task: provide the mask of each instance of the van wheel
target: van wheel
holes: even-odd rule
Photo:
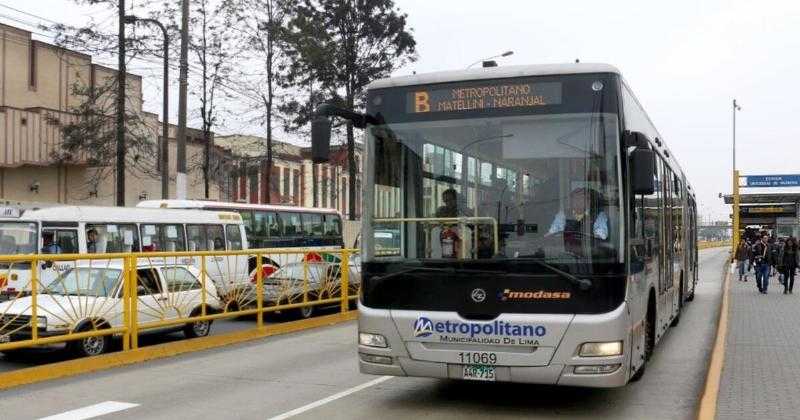
[[[294,313],[297,318],[302,319],[306,319],[311,318],[314,314],[315,310],[314,306],[309,305],[309,306],[300,307],[295,309]]]
[[[67,347],[67,350],[72,354],[79,357],[88,357],[97,356],[107,352],[110,346],[111,338],[107,335],[103,336],[98,336],[88,337],[70,342]],[[76,332],[87,332],[95,330],[90,323],[79,328]],[[106,327],[104,325],[97,329]]]
[[[188,338],[192,338],[205,337],[209,335],[211,328],[212,320],[206,320],[204,321],[197,321],[185,324],[183,331],[184,335]],[[197,316],[202,313],[198,308],[191,313],[191,317]]]
[[[205,321],[198,321],[190,323],[185,325],[183,331],[184,335],[188,338],[207,337],[210,333],[212,321],[207,320]]]

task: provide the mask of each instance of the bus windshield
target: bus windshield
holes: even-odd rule
[[[374,154],[374,179],[372,227],[375,233],[398,232],[402,238],[389,248],[384,241],[374,240],[365,254],[367,258],[440,259],[474,260],[479,259],[533,259],[556,262],[618,262],[621,257],[620,247],[619,128],[616,114],[597,112],[499,116],[393,123],[371,126],[367,135]]]

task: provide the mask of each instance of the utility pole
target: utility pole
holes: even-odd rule
[[[732,108],[733,120],[733,136],[732,177],[732,234],[731,239],[732,255],[735,256],[739,240],[739,207],[740,203],[739,190],[739,172],[736,168],[736,112],[741,110],[741,108],[733,98]]]
[[[118,9],[118,73],[117,77],[118,81],[116,117],[116,206],[125,207],[125,125],[126,71],[126,65],[125,61],[126,51],[125,22],[125,0],[119,0]]]
[[[177,163],[176,186],[176,195],[177,199],[187,199],[186,151],[187,98],[188,80],[188,52],[189,0],[182,0],[182,16],[180,58],[179,93],[179,107],[177,141]]]

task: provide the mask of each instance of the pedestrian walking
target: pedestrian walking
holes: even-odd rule
[[[800,255],[798,252],[798,244],[796,239],[790,236],[786,241],[781,253],[781,264],[784,277],[784,294],[792,293],[795,275],[796,270],[800,261]]]
[[[741,240],[739,246],[737,249],[735,257],[739,276],[738,280],[747,282],[747,277],[746,270],[747,265],[750,263],[752,256],[752,251],[750,247],[746,242],[747,241]]]
[[[759,242],[755,245],[753,250],[755,255],[754,261],[756,277],[756,284],[760,293],[767,294],[769,280],[769,276],[771,268],[769,250],[770,252],[770,246],[768,242],[768,235],[764,234]]]

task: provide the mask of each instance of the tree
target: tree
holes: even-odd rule
[[[236,76],[242,88],[251,93],[249,99],[253,101],[252,105],[259,110],[256,120],[265,127],[266,135],[265,155],[266,159],[263,178],[267,189],[265,200],[267,203],[271,202],[273,155],[273,123],[278,118],[277,91],[286,70],[284,37],[287,23],[293,10],[293,0],[224,0],[223,7],[227,13],[229,24],[238,34],[245,65],[240,66]],[[261,69],[264,71],[250,71],[255,68]]]
[[[101,182],[112,176],[115,170],[116,146],[116,129],[113,116],[116,111],[115,99],[118,82],[118,77],[109,77],[101,86],[91,86],[81,82],[76,82],[71,86],[72,94],[79,99],[78,105],[69,108],[65,114],[48,114],[46,121],[60,129],[62,140],[60,147],[51,153],[51,158],[59,164],[85,164],[95,171],[94,176],[87,178],[88,191],[96,193]],[[124,116],[126,143],[125,166],[134,176],[156,177],[158,172],[154,158],[156,145],[153,139],[155,134],[143,119],[143,114],[135,110],[135,106],[130,99],[126,98],[127,104]]]
[[[302,61],[307,68],[297,67],[298,77],[306,72],[317,81],[330,97],[332,102],[351,110],[364,110],[366,84],[376,79],[388,76],[391,72],[416,59],[416,43],[407,24],[407,16],[394,6],[394,0],[303,0],[292,23],[296,39],[317,37],[323,45],[297,43],[293,44]],[[352,122],[346,122],[349,186],[348,190],[349,216],[352,221],[355,217],[355,193],[356,187],[355,144]],[[324,29],[324,36],[319,36],[318,28]],[[309,113],[302,117],[308,122]]]

